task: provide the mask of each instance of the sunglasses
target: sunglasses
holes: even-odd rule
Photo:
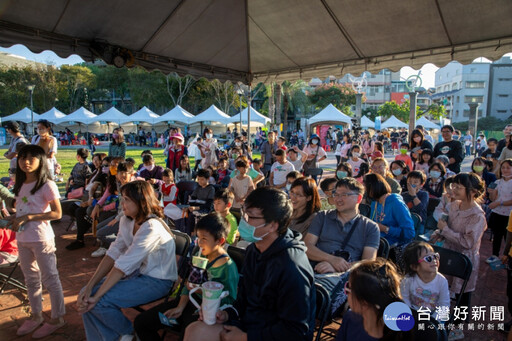
[[[440,258],[440,257],[439,253],[435,253],[426,256],[418,260],[418,263],[424,262],[431,263],[435,260],[439,260]]]

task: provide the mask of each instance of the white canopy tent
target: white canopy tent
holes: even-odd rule
[[[361,127],[364,128],[375,128],[375,123],[368,118],[369,117],[363,116],[361,119]]]
[[[4,117],[1,118],[1,121],[5,122],[8,121],[15,121],[22,122],[27,124],[32,122],[31,111],[29,108],[25,107],[25,108],[11,115]],[[41,116],[34,112],[33,114],[33,118],[34,122],[38,122],[39,118]]]
[[[157,122],[155,121],[161,117],[155,113],[145,106],[139,110],[131,115],[127,116],[124,121],[123,123],[132,122],[130,123],[138,124],[142,122],[153,124]]]
[[[405,123],[396,118],[393,114],[392,116],[385,121],[385,122],[381,124],[381,129],[386,128],[406,128],[410,127]]]
[[[185,124],[189,124],[190,122],[194,117],[194,115],[193,115],[179,105],[178,105],[165,114],[161,116],[159,116],[159,118],[155,120],[155,123],[162,122],[164,122],[172,124],[172,122],[180,122]]]
[[[119,125],[123,123],[128,121],[128,116],[121,112],[117,109],[114,107],[112,107],[103,113],[95,117],[95,120],[99,122],[106,122],[113,123]]]
[[[251,127],[255,127],[264,126],[268,123],[270,123],[270,119],[260,113],[252,107],[251,106],[250,119],[251,123]],[[247,125],[248,123],[248,108],[246,108],[242,110],[241,115],[240,113],[232,117],[232,124],[235,125],[240,123],[240,117],[242,117],[242,125]]]
[[[438,129],[442,128],[438,125],[430,121],[423,116],[421,118],[416,121],[416,125],[422,125],[424,128],[429,129]]]
[[[308,120],[308,125],[317,125],[322,123],[327,124],[344,124],[351,125],[351,118],[343,113],[338,109],[331,104],[330,104],[317,114],[309,119]]]
[[[96,118],[98,116],[83,107],[81,107],[72,113],[56,121],[57,124],[59,124],[71,122],[77,122],[85,124],[90,124],[97,121]]]
[[[43,120],[43,119],[55,124],[61,119],[65,117],[66,117],[66,115],[55,107],[53,107],[53,108],[44,113],[40,115],[39,119]]]
[[[230,124],[233,118],[223,112],[214,105],[211,105],[208,109],[197,115],[192,119],[190,123],[202,123],[206,125],[210,122],[215,123],[215,122],[226,125]]]

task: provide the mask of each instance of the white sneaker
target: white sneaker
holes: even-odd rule
[[[132,341],[134,338],[134,336],[132,335],[122,335],[119,340],[120,341]]]
[[[77,225],[76,220],[74,223],[73,221],[72,227],[71,225],[70,231],[76,231],[77,229]]]
[[[486,262],[487,263],[489,264],[498,260],[499,258],[497,256],[493,255],[487,259]]]
[[[95,251],[91,253],[91,257],[102,257],[106,254],[107,250],[106,248],[101,247],[99,248]]]

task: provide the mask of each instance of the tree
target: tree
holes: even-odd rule
[[[446,110],[444,106],[437,103],[433,103],[424,111],[417,115],[418,118],[425,115],[429,115],[432,119],[436,120],[440,120],[439,119],[447,116],[447,114]]]
[[[166,78],[164,74],[159,71],[148,72],[142,68],[134,68],[130,70],[129,77],[130,81],[129,86],[129,90],[132,102],[135,108],[139,108],[146,106],[157,112],[165,111],[165,109],[171,106],[171,101],[166,90]]]
[[[224,113],[229,114],[230,109],[234,106],[238,99],[238,97],[235,92],[234,86],[231,82],[227,81],[223,83],[218,80],[214,80],[210,82],[211,89],[211,93],[213,97],[216,104]]]
[[[181,106],[184,99],[188,93],[195,82],[193,78],[189,75],[184,77],[180,77],[177,73],[172,73],[166,76],[167,91],[173,102],[174,106],[180,105]]]
[[[60,69],[59,77],[59,105],[63,106],[69,114],[85,104],[85,98],[86,88],[92,88],[95,84],[95,78],[90,68],[84,66],[76,65],[72,66],[68,65],[62,65]]]
[[[127,100],[130,96],[130,73],[132,70],[125,67],[119,68],[112,66],[101,66],[101,67],[89,65],[88,66],[96,77],[96,88],[91,93],[91,97],[102,99],[109,99],[114,103],[111,103],[115,106],[114,100],[118,98],[121,102],[119,107],[121,112],[126,112],[127,108]]]
[[[405,101],[401,106],[395,101],[391,101],[385,103],[378,108],[378,116],[382,117],[383,121],[393,115],[401,121],[406,122],[409,120],[409,101]]]
[[[327,105],[332,104],[337,108],[341,110],[346,106],[355,105],[356,101],[356,94],[352,87],[346,85],[338,84],[329,84],[320,86],[310,93],[309,98],[312,104],[314,104],[317,110],[325,108]]]

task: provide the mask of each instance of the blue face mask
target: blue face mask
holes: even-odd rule
[[[345,171],[338,171],[336,172],[336,176],[338,179],[342,179],[347,177],[348,173]]]
[[[441,176],[441,172],[437,171],[430,171],[429,173],[432,178],[439,178]]]
[[[256,237],[255,238],[254,233],[256,229],[262,227],[267,224],[265,223],[257,227],[253,226],[248,223],[242,218],[240,221],[238,228],[240,235],[241,239],[245,240],[245,241],[253,243],[256,242],[261,241],[268,233],[260,237]]]

